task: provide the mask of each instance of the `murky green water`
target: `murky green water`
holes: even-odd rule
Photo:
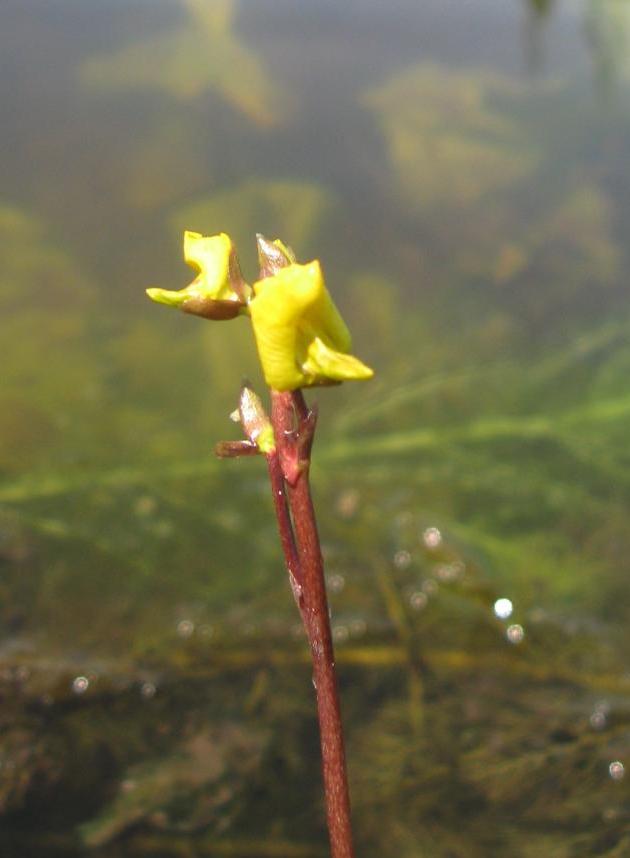
[[[282,236],[304,260],[318,255],[355,337],[355,352],[379,371],[372,383],[318,392],[321,416],[314,477],[329,576],[360,855],[397,858],[622,856],[630,853],[629,737],[630,282],[630,4],[626,0],[369,2],[292,4],[281,0],[104,0],[5,0],[0,9],[0,343],[0,852],[4,858],[175,856],[324,856],[317,734],[306,651],[281,562],[262,461],[215,462],[213,444],[236,433],[229,419],[243,375],[261,383],[246,325],[210,325],[149,304],[144,287],[180,288],[192,278],[181,260],[181,230],[230,231],[252,276],[255,231]]]

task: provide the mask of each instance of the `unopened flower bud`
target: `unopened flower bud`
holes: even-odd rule
[[[267,239],[261,234],[257,234],[256,237],[260,270],[259,275],[259,279],[271,276],[281,269],[291,264],[296,262],[295,254],[290,247],[286,246],[278,239],[271,241]]]
[[[248,385],[244,384],[241,391],[239,403],[239,409],[240,421],[246,436],[264,454],[272,452],[275,448],[275,442],[273,428],[261,400],[257,395]]]

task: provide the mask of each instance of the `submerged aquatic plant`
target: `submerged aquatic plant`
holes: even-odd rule
[[[223,320],[249,314],[264,375],[271,393],[271,412],[268,416],[261,400],[248,384],[242,386],[238,408],[231,417],[243,427],[245,440],[220,442],[215,449],[218,456],[227,458],[260,453],[266,457],[278,527],[290,583],[309,640],[317,700],[328,827],[333,858],[352,858],[353,849],[344,743],[322,556],[309,481],[309,469],[317,415],[316,408],[308,408],[301,388],[371,378],[373,371],[350,353],[351,335],[327,291],[319,260],[299,265],[292,250],[278,240],[270,241],[258,234],[259,277],[251,288],[243,279],[232,240],[225,234],[208,237],[186,231],[183,250],[187,262],[198,269],[198,275],[187,288],[177,291],[150,289],[146,291],[153,300],[208,319]]]

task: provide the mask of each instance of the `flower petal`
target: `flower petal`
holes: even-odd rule
[[[289,390],[348,379],[371,377],[371,370],[350,355],[351,337],[325,286],[320,264],[317,260],[304,265],[292,263],[254,284],[255,297],[250,301],[250,311],[259,354],[265,378],[270,387],[277,390]]]
[[[146,290],[146,294],[154,301],[169,306],[179,307],[190,297],[185,290],[175,291],[171,291],[159,288],[150,288]]]
[[[229,300],[232,292],[229,282],[229,260],[232,249],[231,239],[224,233],[212,236],[204,236],[198,233],[190,231],[184,231],[184,256],[186,263],[199,270],[199,275],[191,285],[196,285],[199,294],[219,300]]]
[[[197,277],[184,290],[172,291],[152,288],[146,291],[149,297],[156,302],[180,308],[189,313],[212,319],[228,319],[247,312],[246,303],[250,293],[250,287],[243,281],[234,247],[230,238],[224,233],[213,236],[204,236],[196,232],[186,231],[184,235],[184,255],[186,262],[198,271]]]
[[[332,381],[359,380],[366,380],[373,377],[373,370],[352,355],[340,352],[330,348],[320,338],[315,338],[308,349],[308,357],[303,366],[304,371],[309,375],[328,378]]]

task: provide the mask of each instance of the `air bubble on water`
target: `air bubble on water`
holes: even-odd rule
[[[190,638],[193,634],[195,629],[195,625],[190,619],[184,619],[179,621],[177,625],[177,633],[181,638],[186,639]]]
[[[599,731],[605,729],[607,722],[607,717],[606,713],[596,710],[590,715],[589,722],[592,728]]]
[[[610,777],[615,781],[619,782],[624,778],[625,774],[625,768],[622,762],[617,760],[610,763],[608,768]]]
[[[402,570],[407,569],[411,562],[411,555],[409,551],[405,550],[399,550],[394,554],[393,561],[395,567]]]
[[[328,588],[331,593],[340,593],[344,589],[345,585],[345,580],[344,576],[338,573],[332,573],[327,578],[327,582]]]
[[[431,579],[426,579],[421,586],[422,591],[428,596],[434,595],[438,592],[439,586],[435,580]]]
[[[424,530],[422,537],[425,546],[430,549],[436,549],[442,544],[442,536],[440,530],[436,527],[429,527]]]
[[[426,607],[428,600],[426,593],[419,591],[413,591],[409,596],[409,603],[412,609],[417,611],[421,610]]]
[[[76,676],[72,682],[72,690],[74,694],[80,695],[84,694],[88,690],[89,684],[89,679],[85,676]]]
[[[336,643],[343,643],[347,641],[349,637],[349,628],[345,625],[337,625],[333,627],[333,638]]]
[[[141,684],[140,691],[141,696],[145,699],[152,699],[155,695],[157,691],[157,687],[154,683],[149,681],[146,681]]]
[[[503,597],[498,599],[494,603],[493,610],[496,617],[502,620],[509,618],[513,612],[513,604],[510,599]]]
[[[358,490],[353,488],[349,488],[340,493],[336,501],[336,508],[339,515],[343,518],[348,519],[354,516],[358,508],[360,500],[360,494]]]
[[[525,634],[523,627],[519,624],[512,624],[507,628],[506,633],[507,640],[512,644],[516,645],[521,643],[523,641]]]
[[[364,635],[367,631],[367,624],[365,620],[361,618],[356,618],[350,621],[349,628],[350,634],[354,637],[360,637]]]
[[[452,562],[454,563],[443,564],[437,567],[435,573],[439,580],[446,583],[452,582],[458,579],[464,571],[464,567],[462,563],[458,562]]]
[[[589,719],[589,723],[594,730],[603,730],[607,725],[608,719],[608,715],[610,711],[610,705],[607,700],[601,700],[596,703]]]

